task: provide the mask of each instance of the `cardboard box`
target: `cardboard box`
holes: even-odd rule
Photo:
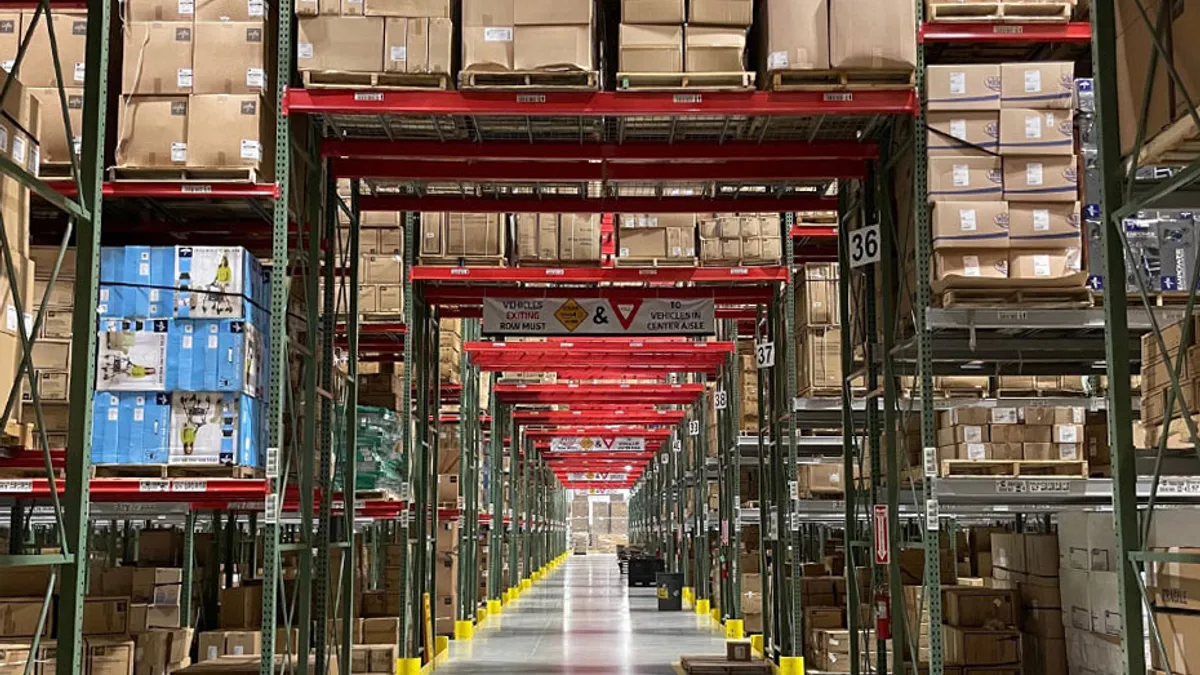
[[[10,71],[19,47],[23,34],[21,30],[21,11],[10,11],[8,12],[0,12],[0,66],[6,71]]]
[[[451,213],[444,220],[444,234],[441,238],[443,243],[442,256],[450,257],[493,256],[503,254],[501,226],[501,216],[494,214],[475,214]],[[423,223],[422,232],[426,232]]]
[[[68,141],[62,119],[62,111],[58,88],[30,89],[28,91],[36,97],[40,104],[42,122],[39,136],[40,162],[45,163],[63,163],[71,161],[71,153],[80,154],[82,136],[83,92],[82,88],[70,87],[65,91],[72,132],[74,136],[74,144]],[[0,29],[4,21],[0,18]]]
[[[513,22],[515,26],[562,25],[570,25],[591,24],[594,15],[593,0],[521,0],[513,4]]]
[[[829,66],[829,4],[823,0],[767,0],[763,7],[766,12],[761,20],[762,30],[766,32],[766,62],[768,71],[783,70],[826,70]]]
[[[1081,227],[1080,206],[1079,202],[1009,202],[1009,242],[1011,248],[1041,248],[1047,246],[1055,246],[1077,244],[1081,241]]]
[[[665,72],[683,72],[684,41],[683,37],[684,31],[682,26],[637,25],[621,24],[620,29],[619,60],[619,71],[624,72],[642,73]]]
[[[1089,600],[1091,615],[1091,632],[1102,635],[1119,636],[1122,628],[1122,616],[1118,590],[1117,572],[1091,571],[1088,578]]]
[[[265,90],[266,80],[264,65],[265,30],[262,22],[196,22],[194,26],[195,53],[202,55],[194,64],[194,80],[191,94],[257,94]]]
[[[265,21],[266,4],[258,0],[197,0],[194,4],[194,20],[198,22],[221,21],[241,22],[250,21]],[[181,12],[186,10],[186,3],[176,3]],[[161,19],[145,19],[148,20],[172,20],[165,17]],[[159,0],[149,0],[157,4]],[[297,10],[299,14],[299,4]]]
[[[1024,548],[1024,567],[1023,571],[1029,574],[1044,577],[1057,577],[1059,566],[1059,552],[1057,534],[1024,534],[1016,536],[1022,541]]]
[[[974,425],[962,425],[958,426],[940,428],[937,432],[937,439],[939,447],[965,443],[983,443],[991,441],[989,427]]]
[[[945,624],[961,627],[976,627],[1017,626],[1018,614],[1018,605],[1015,591],[1009,590],[968,587],[954,587],[941,590]]]
[[[379,17],[357,17],[319,16],[315,17],[302,17],[298,20],[297,55],[297,67],[301,70],[324,71],[383,72],[384,19]]]
[[[685,21],[685,5],[684,0],[621,0],[621,23],[651,25],[655,24],[666,25],[682,25]]]
[[[1082,263],[1082,251],[1078,246],[1058,249],[1044,249],[1012,250],[1010,258],[1010,279],[1044,280],[1072,279],[1081,273]]]
[[[850,68],[904,70],[914,68],[916,63],[916,34],[905,27],[916,25],[915,4],[904,0],[838,0],[830,5],[830,68]]]
[[[593,262],[600,260],[600,227],[599,216],[595,214],[561,214],[559,217],[558,260],[572,262]]]
[[[390,618],[371,618],[363,620],[363,644],[399,644],[399,637],[401,626],[399,618],[392,617]]]
[[[1000,155],[1054,155],[1069,156],[1074,154],[1074,127],[1072,111],[1015,108],[1000,110],[1000,130],[999,151]]]
[[[746,46],[746,31],[742,29],[728,28],[694,27],[690,25],[685,29],[685,72],[740,72],[745,70],[744,54]]]
[[[1163,563],[1159,562],[1150,564],[1147,577],[1147,585],[1151,592],[1155,606],[1169,609],[1200,610],[1200,565],[1189,563]],[[1172,547],[1158,550],[1173,553],[1195,554],[1200,551],[1194,548],[1178,547]]]
[[[1166,668],[1169,672],[1184,675],[1194,675],[1200,672],[1200,614],[1176,613],[1158,611],[1154,615],[1154,620],[1157,626],[1167,653],[1167,661]],[[1157,656],[1157,649],[1150,649],[1156,663],[1161,657]],[[1160,669],[1163,664],[1155,663]]]
[[[514,28],[511,22],[511,2],[507,2],[509,9],[508,24],[472,25],[466,22],[462,29],[462,70],[467,71],[475,70],[488,71],[508,71],[513,69],[515,61],[514,44]],[[478,4],[483,0],[468,1],[463,5]],[[482,14],[483,19],[494,15]],[[502,1],[496,4],[507,4]]]
[[[1027,442],[1023,444],[1023,459],[1030,460],[1078,460],[1083,459],[1079,444],[1064,444],[1044,442],[1033,443]]]
[[[514,29],[513,67],[517,70],[593,70],[595,66],[592,26],[586,25],[519,25]]]
[[[155,605],[140,603],[130,603],[129,608],[129,634],[138,634],[157,629],[179,628],[181,624],[181,611],[179,605]]]
[[[189,102],[186,96],[125,96],[119,115],[119,131],[116,155],[117,166],[125,167],[176,167],[185,165],[188,158],[188,140]]]
[[[82,87],[84,83],[86,47],[87,21],[85,15],[60,10],[53,13],[54,30],[58,53],[66,86]],[[53,64],[53,54],[49,40],[49,33],[43,16],[30,39],[26,55],[22,63],[19,80],[25,87],[56,88],[58,83]],[[22,38],[31,23],[33,12],[28,10],[22,16]]]
[[[955,111],[953,112],[931,112],[926,115],[927,133],[927,147],[930,156],[984,156],[997,153],[999,149],[1000,125],[1000,113],[988,111]]]
[[[37,627],[44,600],[42,597],[9,597],[0,602],[0,637],[9,638],[29,638],[37,633]],[[42,636],[49,637],[53,629],[53,612],[47,616]],[[29,588],[27,592],[41,589]]]
[[[438,475],[437,498],[439,504],[453,504],[458,502],[459,496],[459,484],[457,475]]]
[[[1027,63],[1005,63],[1000,66],[1000,78],[1002,82],[1002,106],[1006,108],[1071,109],[1074,91],[1075,63],[1068,61],[1046,61]]]
[[[138,534],[138,554],[137,565],[142,566],[157,566],[170,567],[181,566],[182,561],[183,535],[181,531],[170,529],[141,529]]]
[[[188,126],[188,167],[224,168],[241,167],[258,168],[264,166],[264,160],[270,160],[269,153],[264,152],[263,139],[271,137],[264,125],[265,99],[259,94],[213,94],[191,96],[191,113]]]
[[[947,664],[973,666],[1006,665],[1020,663],[1020,654],[1021,634],[1014,630],[995,630],[972,628],[960,628],[952,626],[944,626],[944,638],[945,660]]]
[[[222,589],[220,595],[220,601],[219,624],[222,629],[255,629],[261,627],[262,594],[263,590],[261,585],[251,585]]]
[[[1077,160],[1074,155],[1061,157],[1004,157],[1004,199],[1012,201],[1061,202],[1073,203],[1079,199]]]
[[[990,64],[964,65],[927,65],[926,78],[928,93],[928,111],[1000,110],[1001,105],[1001,66]]]
[[[83,671],[89,675],[132,675],[135,657],[135,650],[134,643],[128,639],[117,637],[89,637],[84,640],[83,665]]]
[[[125,31],[122,94],[159,95],[186,94],[193,92],[194,82],[193,60],[194,32],[191,22],[130,22],[125,25]]]
[[[931,214],[933,233],[933,245],[936,250],[953,248],[988,249],[1008,249],[1008,203],[1003,201],[970,201],[964,202],[940,201],[934,202]]]
[[[365,0],[364,12],[366,16],[401,17],[414,18],[451,18],[451,0]]]
[[[129,633],[129,599],[125,597],[85,597],[83,607],[82,630],[84,635],[120,635]]]
[[[753,0],[691,0],[689,4],[690,8],[688,19],[688,25],[744,27],[750,26],[753,19]]]
[[[1000,200],[1003,196],[1003,183],[1004,175],[1001,158],[996,156],[962,157],[942,157],[929,157],[928,180],[928,193],[930,200],[981,201]]]
[[[449,73],[452,51],[451,41],[453,26],[450,19],[436,18],[410,18],[406,19],[387,19],[385,31],[385,68],[390,72],[427,73]]]

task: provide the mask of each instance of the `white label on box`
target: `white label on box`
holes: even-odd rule
[[[406,62],[406,53],[407,49],[406,46],[390,46],[390,61]]]
[[[9,135],[7,128],[0,126],[0,151],[7,152],[9,145],[8,141]]]
[[[150,276],[150,267],[149,263],[142,262],[138,264],[138,272],[139,276],[144,277]]]
[[[191,88],[193,85],[193,71],[189,68],[179,68],[177,74],[177,87],[181,89],[186,88]]]
[[[770,69],[780,69],[789,67],[789,57],[787,51],[777,51],[769,54],[768,59],[768,65]]]
[[[832,483],[840,483],[840,473],[836,472],[831,472],[829,475],[829,481]]]
[[[40,152],[37,147],[33,147],[31,151],[31,156],[30,169],[32,174],[36,177],[40,175]]]
[[[4,60],[0,65],[6,72],[11,72],[13,66],[15,62],[14,60]]]
[[[249,88],[254,88],[261,89],[265,87],[265,70],[262,68],[248,68],[246,75],[246,86]]]
[[[107,417],[108,421],[117,421],[119,418],[119,408],[109,408],[107,412]]]
[[[963,427],[963,434],[964,438],[967,443],[979,443],[983,442],[982,437],[982,426],[969,425]]]
[[[1056,425],[1056,442],[1061,443],[1078,443],[1079,441],[1077,431],[1077,427],[1074,425]]]
[[[484,30],[484,38],[486,42],[513,42],[513,29],[510,27],[486,27]]]
[[[958,95],[966,94],[966,73],[963,71],[952,71],[949,76],[949,89],[951,94]]]
[[[261,17],[265,16],[265,3],[261,0],[248,0],[248,15],[252,17]]]
[[[963,231],[977,231],[977,214],[975,209],[971,208],[967,208],[959,210],[960,224],[960,229]]]
[[[182,16],[189,16],[194,15],[194,11],[195,5],[194,0],[178,0],[177,9],[178,14]]]
[[[214,335],[209,335],[207,342],[207,348],[211,350],[212,349],[217,349],[219,346],[219,340],[218,336]]]
[[[26,142],[23,136],[15,135],[13,139],[12,150],[11,156],[18,165],[24,166],[26,159]]]
[[[1033,257],[1033,267],[1035,276],[1043,276],[1047,277],[1051,275],[1051,268],[1049,255],[1039,254],[1035,254]]]
[[[630,255],[630,250],[624,247],[619,250],[619,256],[622,257],[626,257]]]
[[[297,44],[297,57],[303,59],[313,59],[314,51],[312,43],[305,43],[301,42]]]
[[[181,348],[189,350],[193,348],[193,335],[183,335],[181,341]]]
[[[1039,93],[1042,89],[1041,78],[1041,74],[1040,70],[1035,69],[1033,70],[1026,70],[1024,73],[1024,91],[1027,93]]]
[[[986,446],[980,443],[972,443],[967,445],[967,459],[972,460],[981,460],[986,459]]]
[[[1049,231],[1050,227],[1050,218],[1048,209],[1034,209],[1032,212],[1033,226],[1033,230],[1039,232]]]
[[[1040,162],[1028,162],[1026,165],[1026,183],[1030,186],[1039,186],[1043,184],[1044,165]]]
[[[144,415],[145,411],[144,408],[139,407],[133,411],[133,415],[134,421],[144,421]]]
[[[1085,423],[1085,412],[1084,408],[1071,408],[1072,423],[1081,425]]]
[[[967,127],[965,119],[951,119],[949,125],[949,133],[951,137],[962,140],[967,140]]]
[[[242,139],[240,153],[242,159],[253,160],[260,160],[262,154],[261,149],[261,145],[258,141],[251,139]]]
[[[186,162],[187,158],[187,146],[186,142],[173,142],[171,145],[171,158],[172,162]]]
[[[85,81],[86,67],[84,62],[77,62],[74,65],[73,76],[74,82],[82,83]]]
[[[990,417],[992,424],[1019,424],[1018,408],[992,408]]]
[[[1055,112],[1045,112],[1044,114],[1045,126],[1048,128],[1054,128],[1056,124]]]
[[[16,331],[18,326],[16,308],[8,304],[6,314],[6,328],[11,331]]]
[[[963,255],[963,275],[969,277],[980,277],[980,265],[978,256],[974,255]]]
[[[1065,460],[1077,460],[1079,456],[1078,449],[1078,445],[1074,443],[1064,443],[1059,445],[1059,458]]]
[[[969,168],[967,165],[957,165],[953,165],[952,174],[953,185],[956,187],[966,187],[970,185]]]
[[[1029,139],[1037,139],[1042,137],[1042,125],[1041,118],[1037,115],[1025,116],[1025,137]]]

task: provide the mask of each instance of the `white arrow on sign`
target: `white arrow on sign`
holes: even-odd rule
[[[878,504],[874,506],[875,563],[879,565],[890,564],[890,559],[889,530],[888,517],[888,506],[884,504]]]

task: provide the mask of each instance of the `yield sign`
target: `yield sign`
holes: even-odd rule
[[[874,508],[873,524],[874,528],[874,545],[875,563],[879,565],[890,564],[889,530],[888,517],[888,506],[883,504],[876,504]]]
[[[642,300],[638,300],[625,300],[621,301],[613,300],[608,301],[622,326],[627,331],[642,304]]]

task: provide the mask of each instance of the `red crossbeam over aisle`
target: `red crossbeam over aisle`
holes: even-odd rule
[[[412,268],[409,276],[413,282],[421,281],[535,283],[684,283],[757,284],[788,281],[789,274],[786,267],[778,266],[749,267],[651,268],[604,268],[586,267],[538,268],[462,267],[419,265]],[[543,292],[543,297],[596,297],[558,289]],[[505,292],[492,292],[492,296],[506,297]],[[613,291],[604,290],[600,297],[608,297]]]
[[[589,403],[674,404],[678,405],[691,404],[704,390],[704,384],[681,384],[579,385],[564,383],[527,385],[498,384],[494,388],[497,398],[509,404],[533,403],[558,404]]]
[[[836,210],[837,199],[814,194],[773,197],[714,198],[687,196],[657,198],[650,197],[595,198],[541,196],[533,197],[508,197],[501,199],[449,196],[425,196],[365,195],[360,198],[360,210],[365,212],[442,211],[471,213],[520,212],[561,212],[594,213],[615,212],[662,213],[728,211],[757,212],[820,211]],[[670,180],[670,176],[663,176],[658,180]]]
[[[565,182],[629,182],[694,181],[781,182],[859,178],[866,175],[867,162],[859,159],[814,159],[779,162],[743,161],[647,163],[598,163],[579,161],[438,161],[378,159],[336,158],[332,162],[334,174],[340,178],[369,178],[416,181]]]
[[[569,427],[545,429],[539,428],[526,430],[526,437],[537,439],[560,437],[587,437],[607,439],[630,437],[638,437],[663,439],[671,437],[671,430],[666,428],[630,427],[613,428],[600,426],[601,427]]]
[[[761,143],[736,141],[717,144],[632,142],[627,144],[539,143],[492,141],[482,143],[405,140],[392,142],[378,139],[324,139],[321,148],[323,156],[353,158],[511,160],[558,160],[578,162],[667,162],[735,160],[770,162],[807,159],[876,159],[880,153],[875,143],[855,142],[783,142]]]
[[[635,424],[653,424],[676,425],[683,421],[684,412],[680,410],[658,411],[573,410],[567,411],[513,412],[513,423],[530,425],[563,424],[600,424],[616,422]]]

